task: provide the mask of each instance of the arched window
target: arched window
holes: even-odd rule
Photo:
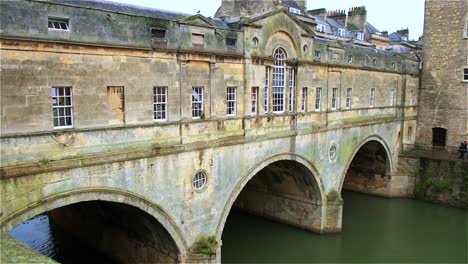
[[[286,52],[281,48],[277,48],[274,53],[274,57],[275,61],[273,71],[273,89],[272,94],[273,98],[272,102],[273,112],[280,113],[285,112],[286,96],[286,61],[287,57]]]

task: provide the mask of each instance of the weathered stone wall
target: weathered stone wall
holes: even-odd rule
[[[441,204],[464,208],[468,208],[468,163],[459,161],[438,160],[420,157],[419,160],[419,170],[416,175],[415,197],[424,200]]]
[[[223,0],[220,7],[216,13],[214,17],[229,17],[231,18],[243,16],[251,16],[256,14],[260,14],[276,10],[276,5],[280,2],[276,0]],[[282,0],[282,4],[298,9],[305,13],[306,8],[307,4],[305,0]]]
[[[425,144],[432,144],[432,128],[439,127],[447,129],[447,145],[452,146],[458,146],[462,140],[468,140],[468,107],[467,100],[468,82],[463,82],[463,70],[468,64],[468,39],[466,35],[466,26],[468,15],[468,4],[466,0],[426,0],[424,36],[423,64],[418,127],[418,143]]]

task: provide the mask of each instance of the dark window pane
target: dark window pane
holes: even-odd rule
[[[54,123],[54,127],[55,127],[59,126],[59,122],[57,118],[55,118],[53,119]]]

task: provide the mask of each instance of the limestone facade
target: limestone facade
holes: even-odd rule
[[[435,142],[433,141],[445,141],[445,145],[456,147],[464,140],[468,140],[468,39],[467,35],[468,19],[468,3],[464,0],[426,0],[424,35],[423,63],[419,111],[417,141],[421,144],[444,146],[443,142]],[[446,130],[446,136],[438,140],[432,134],[439,129]]]
[[[228,26],[223,20],[111,4],[94,1],[79,4],[61,0],[0,1],[1,81],[1,229],[6,231],[38,214],[75,203],[95,200],[127,204],[145,211],[159,221],[171,236],[179,251],[178,261],[192,261],[192,248],[201,236],[214,236],[220,245],[224,224],[238,197],[237,206],[259,213],[259,194],[274,210],[264,211],[268,217],[320,233],[340,232],[342,205],[339,195],[352,160],[367,143],[377,144],[386,170],[379,175],[386,178],[385,188],[379,187],[388,197],[404,193],[406,175],[398,170],[398,156],[402,144],[414,144],[418,112],[419,60],[413,54],[398,54],[352,43],[318,37],[314,23],[305,22],[282,7]],[[194,188],[193,178],[199,171],[208,175],[208,184],[200,189]],[[303,219],[297,213],[304,209],[308,210]],[[278,181],[271,181],[271,174],[276,174]]]

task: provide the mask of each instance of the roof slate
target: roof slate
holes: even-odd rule
[[[97,9],[105,11],[141,16],[163,19],[172,20],[177,20],[183,17],[190,16],[189,14],[163,10],[154,8],[118,3],[110,1],[96,0],[72,0],[74,1],[66,0],[47,0],[46,2],[76,6],[80,7]]]

